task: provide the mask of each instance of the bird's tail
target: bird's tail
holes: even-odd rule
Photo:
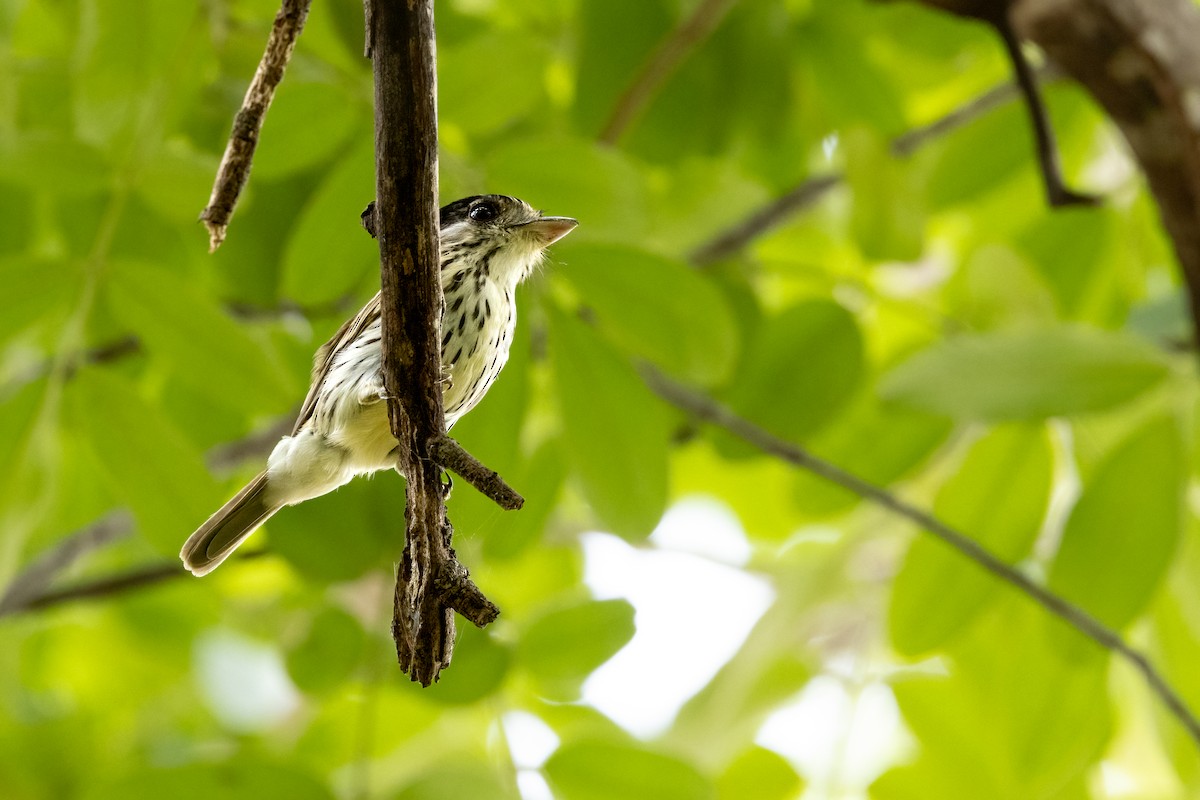
[[[217,567],[250,535],[283,506],[266,503],[267,475],[265,470],[243,488],[240,492],[207,520],[184,544],[180,554],[186,568],[196,576],[205,575]]]

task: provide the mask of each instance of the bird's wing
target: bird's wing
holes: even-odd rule
[[[292,431],[294,436],[313,414],[322,385],[338,353],[367,329],[372,323],[380,318],[381,293],[377,293],[355,316],[342,325],[332,338],[319,348],[314,357],[312,376],[310,387]]]

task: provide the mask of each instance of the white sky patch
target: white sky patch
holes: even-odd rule
[[[522,711],[510,711],[503,716],[502,723],[510,754],[515,767],[518,790],[522,800],[554,800],[554,796],[545,778],[539,771],[546,760],[559,745],[560,739],[546,723],[535,715]]]
[[[669,509],[651,536],[651,541],[661,549],[700,556],[732,566],[744,566],[751,556],[751,549],[737,515],[723,503],[709,496],[695,496],[683,499]]]
[[[833,157],[837,150],[840,139],[838,132],[834,132],[824,137],[821,143],[822,150],[825,157],[826,161],[832,161]]]
[[[299,706],[299,695],[291,681],[278,651],[272,647],[248,638],[228,629],[217,629],[206,633],[198,639],[194,656],[194,668],[202,695],[211,711],[225,727],[244,732],[262,730],[272,726],[293,712]]]
[[[637,736],[650,737],[665,731],[684,702],[710,681],[721,666],[734,654],[775,596],[768,583],[727,564],[743,564],[751,552],[736,517],[714,500],[682,500],[667,513],[651,540],[658,549],[638,549],[607,533],[584,534],[585,582],[599,599],[625,598],[635,607],[637,632],[629,644],[588,679],[583,688],[583,699]],[[661,549],[667,545],[687,546],[689,553]]]
[[[519,770],[516,776],[517,786],[522,800],[555,800],[554,795],[544,776],[539,772],[532,770]]]
[[[868,787],[878,776],[905,757],[910,749],[910,742],[892,692],[884,682],[869,682],[854,693],[837,677],[823,675],[812,678],[795,702],[778,710],[767,719],[756,737],[757,743],[788,758],[808,780],[810,785],[804,800],[866,800]]]
[[[539,769],[560,743],[559,738],[551,728],[537,716],[523,711],[513,711],[503,715],[502,722],[513,762],[518,768],[531,769]]]

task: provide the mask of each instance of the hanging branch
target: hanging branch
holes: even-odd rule
[[[1038,162],[1049,205],[1054,208],[1098,205],[1102,200],[1099,196],[1076,192],[1067,187],[1063,178],[1058,150],[1047,111],[1036,81],[1034,71],[1022,49],[1020,41],[1006,13],[1001,12],[986,20],[994,29],[1001,39],[1011,64],[1034,130]]]
[[[254,154],[265,115],[273,99],[276,88],[282,79],[297,39],[306,21],[311,0],[283,0],[262,58],[235,120],[216,178],[208,204],[200,216],[210,234],[210,252],[215,252],[225,239],[227,228],[241,193],[248,179]]]
[[[778,438],[709,398],[670,379],[651,366],[645,365],[639,370],[646,385],[662,399],[701,420],[721,428],[764,452],[825,479],[914,523],[978,566],[1005,582],[1097,644],[1121,656],[1139,672],[1153,691],[1183,726],[1195,742],[1200,746],[1200,723],[1177,692],[1144,654],[1131,646],[1114,630],[1083,609],[1039,584],[980,545],[976,540],[946,524],[929,512],[912,505],[883,489],[815,456],[797,445]]]
[[[500,613],[470,580],[451,547],[452,529],[445,510],[440,470],[432,449],[445,430],[441,391],[440,327],[443,301],[440,283],[435,49],[433,0],[369,0],[366,6],[371,27],[366,41],[374,66],[376,115],[376,207],[372,216],[381,254],[383,371],[392,432],[399,443],[399,468],[406,477],[406,543],[397,572],[392,629],[400,666],[414,680],[428,687],[450,663],[455,636],[454,609],[482,628]]]

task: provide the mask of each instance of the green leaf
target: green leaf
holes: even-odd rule
[[[1121,212],[1107,208],[1061,208],[1050,214],[1042,215],[1016,238],[1016,244],[1044,278],[1053,292],[1059,306],[1069,317],[1103,323],[1107,317],[1095,305],[1106,293],[1104,285],[1112,280],[1110,265],[1114,254],[1121,250],[1116,241],[1117,217]],[[1063,247],[1067,241],[1071,246]]]
[[[783,757],[774,752],[754,745],[738,756],[717,779],[718,800],[790,800],[799,796],[804,785],[802,779]]]
[[[547,760],[544,769],[551,786],[562,800],[612,800],[616,798],[653,798],[657,800],[714,800],[716,796],[714,786],[689,764],[639,745],[587,740],[566,743]]]
[[[457,635],[453,655],[452,670],[447,679],[440,682],[436,690],[430,694],[429,699],[442,704],[468,706],[498,691],[508,673],[512,658],[511,649],[486,632],[466,623],[460,619],[457,626]]]
[[[327,160],[344,149],[344,141],[367,120],[367,107],[356,102],[343,86],[324,83],[296,83],[284,82],[271,106],[264,123],[260,145],[254,157],[254,178],[273,180],[306,170]],[[366,197],[359,202],[364,207],[371,197]]]
[[[574,472],[581,480],[584,493],[599,521],[611,532],[630,539],[640,539],[651,532],[665,509],[667,494],[667,414],[626,362],[585,325],[554,309],[549,309],[549,341],[565,441]]]
[[[5,300],[5,313],[0,316],[0,344],[36,324],[56,321],[64,315],[70,302],[78,294],[79,269],[70,263],[44,261],[31,258],[14,257],[0,259],[0,286],[4,286]],[[46,279],[49,274],[55,279]]]
[[[1012,563],[1026,556],[1036,539],[1048,504],[1053,472],[1051,443],[1044,427],[1015,427],[998,428],[974,444],[961,464],[939,492],[933,508],[935,516],[969,536],[1001,560]],[[916,537],[893,584],[888,620],[893,644],[902,655],[913,656],[932,650],[962,631],[978,614],[998,587],[997,580],[927,533]]]
[[[309,200],[294,227],[284,253],[282,290],[285,295],[300,304],[317,305],[337,300],[350,293],[372,269],[377,269],[379,258],[378,244],[361,228],[360,213],[375,196],[374,157],[373,148],[360,147],[349,154],[328,176]]]
[[[970,256],[956,277],[956,287],[960,294],[956,304],[961,310],[956,315],[966,326],[975,331],[1003,330],[1022,326],[1053,325],[1057,316],[1055,298],[1043,279],[1027,261],[1005,244],[989,244],[978,248]]]
[[[946,438],[954,425],[943,417],[880,405],[865,391],[854,406],[810,440],[807,445],[813,453],[874,484],[886,486],[903,477],[929,456]],[[793,480],[795,498],[799,507],[809,514],[819,516],[841,512],[861,501],[860,496],[810,472],[796,471]]]
[[[928,181],[929,192],[928,201],[932,207],[942,208],[966,202],[1010,179],[1033,164],[1034,153],[1025,110],[1019,103],[1010,103],[973,120],[938,143],[933,170]]]
[[[513,485],[517,487],[526,501],[520,512],[502,512],[492,525],[487,526],[482,549],[487,558],[499,560],[517,557],[540,539],[554,511],[567,472],[563,454],[557,443],[547,442],[537,450],[513,477]]]
[[[166,269],[126,262],[113,265],[111,278],[107,284],[107,297],[114,316],[132,327],[152,357],[167,365],[179,379],[224,405],[251,412],[272,408],[283,410],[280,404],[299,393],[299,383],[287,375],[277,357],[249,335],[243,326],[231,318],[205,295]]]
[[[912,675],[891,685],[906,723],[921,744],[922,756],[915,764],[884,776],[870,791],[881,800],[913,800],[930,797],[967,797],[994,800],[1017,798],[1055,798],[1063,785],[1089,772],[1103,753],[1111,729],[1111,712],[1106,697],[1107,659],[1097,648],[1079,649],[1079,637],[1026,599],[1010,593],[950,649],[949,675]]]
[[[489,30],[482,34],[438,51],[438,105],[443,111],[440,123],[456,125],[471,136],[487,135],[528,115],[545,94],[543,77],[548,53],[543,40],[517,30]],[[481,64],[505,65],[503,69],[494,70],[488,76],[487,90],[480,91]]]
[[[141,127],[142,144],[145,144],[145,126],[138,117],[149,110],[159,116],[159,123],[165,115],[163,106],[179,97],[189,97],[193,86],[185,79],[185,69],[171,68],[189,48],[187,38],[196,34],[196,27],[191,24],[199,0],[185,0],[167,5],[150,0],[88,0],[80,17],[80,29],[72,65],[73,70],[76,131],[89,142],[119,151],[121,134],[129,135],[135,127]],[[169,73],[172,77],[171,91],[151,92],[146,89]],[[196,71],[198,57],[189,53],[188,66]]]
[[[87,800],[155,800],[168,797],[178,800],[210,800],[216,796],[230,800],[259,800],[266,797],[285,797],[297,800],[332,800],[333,794],[314,777],[293,767],[242,760],[234,760],[224,763],[191,765],[164,769],[142,768],[115,780],[101,780],[96,784],[89,784],[82,796]]]
[[[824,300],[809,300],[797,304],[763,322],[747,348],[745,357],[733,379],[727,401],[738,413],[784,439],[796,442],[811,434],[838,412],[849,399],[861,378],[864,357],[862,338],[854,318],[838,304]]]
[[[1062,541],[1049,578],[1051,588],[1075,602],[1111,626],[1121,629],[1138,616],[1153,596],[1169,567],[1181,534],[1183,522],[1183,497],[1186,475],[1181,434],[1175,421],[1166,415],[1154,418],[1128,437],[1091,475],[1065,526]]]
[[[488,765],[475,762],[460,755],[446,763],[426,771],[393,796],[397,800],[448,800],[452,798],[473,798],[493,800],[507,800],[515,796],[506,781],[502,783],[496,769]]]
[[[108,188],[112,179],[109,166],[101,153],[89,145],[61,134],[40,132],[26,134],[0,143],[0,181],[11,182],[21,187],[38,191],[51,186],[56,194],[70,196],[89,194]]]
[[[9,263],[8,256],[25,252],[34,238],[34,194],[27,189],[23,189],[12,184],[0,184],[0,269],[5,268],[1,265]]]
[[[210,193],[219,160],[213,155],[198,151],[184,140],[171,140],[163,144],[139,170],[136,188],[139,194],[156,213],[177,224],[194,224]],[[255,177],[259,174],[260,156],[255,157]]]
[[[905,115],[900,94],[895,87],[891,72],[877,65],[853,13],[844,15],[826,13],[801,28],[797,44],[804,56],[803,63],[811,73],[810,85],[828,110],[834,127],[863,122],[889,135],[899,133],[905,125]]]
[[[880,387],[880,396],[903,406],[962,419],[1003,420],[1029,420],[1103,410],[1130,400],[1161,381],[1169,371],[1164,358],[1148,344],[1123,334],[1081,327],[1064,326],[1045,329],[956,337],[917,354],[886,375]]]
[[[570,248],[585,241],[640,243],[649,226],[646,180],[640,170],[620,152],[590,141],[561,138],[539,138],[519,137],[499,147],[488,156],[487,172],[490,183],[550,214],[575,217],[581,224],[567,242],[554,248],[550,259],[570,263]]]
[[[630,641],[635,632],[633,607],[624,599],[590,601],[554,609],[543,614],[532,622],[522,636],[517,649],[521,663],[537,680],[547,695],[563,700],[575,699],[582,681],[593,671],[613,656]]]
[[[854,240],[867,258],[874,260],[914,261],[920,257],[924,246],[924,218],[913,170],[905,163],[898,161],[882,138],[863,129],[856,129],[842,135],[841,142],[846,151],[846,178],[853,196],[851,228]]]
[[[373,568],[387,566],[399,559],[404,545],[404,522],[401,513],[404,507],[404,487],[395,474],[386,472],[371,480],[357,478],[334,492],[306,501],[301,506],[283,509],[267,523],[272,550],[288,560],[301,574],[310,579],[325,582],[353,580]]]
[[[702,384],[714,384],[727,377],[738,351],[737,328],[722,295],[712,282],[680,262],[622,246],[589,245],[572,248],[568,264],[556,272],[574,284],[585,307],[595,312],[598,327],[627,351],[639,355],[682,379]]]
[[[577,128],[589,139],[599,134],[620,97],[654,48],[673,23],[673,15],[669,4],[663,0],[608,0],[604,2],[581,4],[579,22],[579,53],[577,59],[575,97],[572,109]]]
[[[365,654],[365,636],[361,625],[346,612],[334,607],[325,607],[314,616],[304,639],[288,653],[286,662],[289,675],[303,692],[320,693],[332,690],[344,682]]]
[[[141,535],[162,554],[174,558],[187,535],[219,507],[215,488],[201,457],[192,445],[156,407],[145,400],[117,375],[106,369],[87,367],[80,370],[69,386],[71,419],[90,446],[114,495],[121,498],[133,511]]]

